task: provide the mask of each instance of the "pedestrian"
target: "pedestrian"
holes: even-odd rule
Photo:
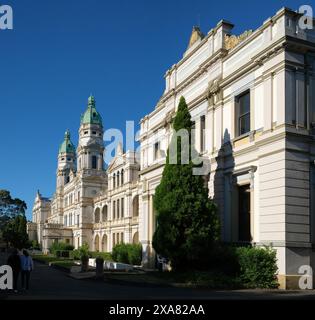
[[[22,276],[22,286],[23,290],[28,290],[29,288],[30,273],[34,268],[33,261],[31,257],[29,255],[27,251],[28,250],[23,250],[23,254],[21,257]]]
[[[8,256],[7,264],[12,268],[13,276],[13,289],[16,294],[18,291],[18,278],[21,271],[21,260],[19,254],[18,256],[18,251],[17,249],[13,249],[13,250],[9,257]]]

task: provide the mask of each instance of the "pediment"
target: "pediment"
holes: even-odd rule
[[[120,166],[125,164],[124,159],[124,157],[120,155],[115,157],[114,158],[111,163],[110,163],[108,168],[107,171],[111,171]]]

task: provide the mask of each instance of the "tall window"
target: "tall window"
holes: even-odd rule
[[[124,233],[121,233],[121,243],[124,243]]]
[[[114,172],[113,177],[113,188],[115,188],[116,179],[116,175]]]
[[[120,175],[118,170],[117,175],[117,188],[119,186],[120,182]]]
[[[247,91],[236,98],[236,107],[237,121],[236,125],[237,129],[237,135],[239,136],[244,134],[250,131],[250,91]]]
[[[115,238],[115,233],[113,233],[113,247],[114,247],[116,243],[115,244],[116,236]]]
[[[92,169],[97,169],[97,157],[96,156],[92,156]]]
[[[192,121],[192,124],[191,131],[192,129],[191,134],[191,140],[192,146],[196,147],[195,146],[195,139],[196,141],[195,136],[195,126],[196,128],[195,123],[195,121]]]
[[[121,198],[121,218],[125,217],[124,216],[124,198]]]
[[[121,172],[121,185],[125,184],[124,183],[124,169],[122,169]]]
[[[113,207],[112,205],[113,215],[113,220],[116,219],[116,201],[113,201]]]
[[[154,145],[154,160],[158,159],[159,157],[160,143],[158,142],[157,141]]]
[[[117,219],[121,218],[120,217],[120,201],[118,198],[117,203]]]
[[[77,226],[79,226],[79,215],[77,215]]]
[[[119,239],[120,241],[119,237],[119,233],[120,232],[116,233],[116,243],[119,244]]]
[[[205,150],[205,115],[204,115],[200,117],[200,152],[206,151]]]

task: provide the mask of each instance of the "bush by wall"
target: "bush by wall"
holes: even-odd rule
[[[142,256],[142,248],[140,244],[126,244],[122,243],[117,245],[113,248],[112,255],[113,260],[118,262],[130,264],[135,265],[139,265],[141,264]]]
[[[56,255],[58,251],[72,251],[74,248],[74,246],[63,242],[54,242],[49,249],[51,254]]]
[[[240,247],[236,249],[236,253],[238,261],[240,268],[240,277],[242,285],[248,288],[277,288],[278,284],[276,274],[278,269],[277,266],[276,252],[274,249],[267,247]]]

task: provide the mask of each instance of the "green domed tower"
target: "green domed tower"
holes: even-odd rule
[[[57,181],[57,187],[61,187],[68,183],[70,179],[70,171],[71,171],[75,172],[76,168],[76,158],[75,147],[73,143],[71,142],[70,133],[68,129],[65,133],[64,139],[59,148],[58,157]]]
[[[81,115],[81,119],[79,133],[79,143],[77,151],[77,155],[78,159],[77,168],[80,173],[83,170],[88,170],[84,172],[89,175],[98,175],[98,172],[103,171],[103,155],[104,151],[103,134],[103,130],[102,117],[96,109],[96,105],[95,98],[91,95],[88,99],[88,105],[86,111]]]

